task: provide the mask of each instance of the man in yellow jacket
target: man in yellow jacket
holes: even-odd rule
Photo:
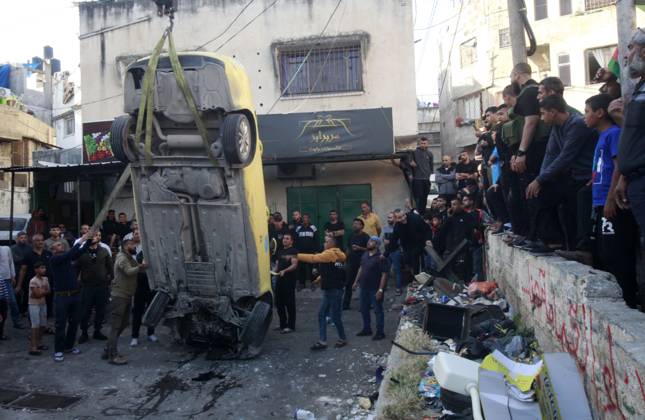
[[[327,348],[327,327],[326,316],[329,313],[336,328],[339,338],[334,347],[339,348],[347,345],[347,341],[342,321],[342,300],[344,288],[345,274],[344,264],[346,260],[345,254],[337,247],[336,240],[333,236],[326,236],[324,244],[324,252],[316,254],[297,254],[298,261],[313,264],[318,264],[318,270],[320,274],[321,288],[323,294],[323,298],[319,310],[319,341],[312,346],[310,350],[323,350]]]

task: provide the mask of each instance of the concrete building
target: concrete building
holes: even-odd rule
[[[441,27],[439,40],[440,71],[438,84],[440,93],[442,145],[445,153],[455,154],[462,148],[476,144],[472,126],[458,127],[455,121],[459,117],[468,120],[478,119],[486,107],[501,103],[501,90],[510,83],[509,75],[512,68],[511,44],[506,0],[474,1],[462,7],[458,1],[446,2],[445,7],[453,9],[445,12],[452,17]],[[559,76],[566,85],[565,98],[571,105],[580,110],[584,109],[584,102],[588,97],[598,93],[600,85],[592,82],[598,68],[607,64],[617,44],[617,25],[615,1],[609,0],[526,0],[528,19],[537,39],[537,52],[528,59],[533,71],[533,78],[538,81],[547,76]],[[637,9],[637,24],[642,26],[645,21],[645,13]]]
[[[415,91],[412,2],[400,0],[339,1],[335,0],[259,2],[251,4],[230,0],[180,1],[174,24],[174,37],[178,50],[197,50],[217,52],[232,56],[242,63],[250,76],[256,109],[261,120],[267,117],[288,117],[308,113],[317,118],[338,112],[381,109],[390,131],[388,153],[374,153],[369,147],[330,159],[320,156],[309,156],[296,160],[275,155],[265,162],[265,176],[268,202],[272,210],[288,211],[300,209],[316,212],[314,222],[323,223],[327,213],[316,214],[319,208],[338,207],[346,221],[359,213],[359,201],[368,200],[382,216],[389,210],[401,206],[408,194],[400,170],[389,163],[389,157],[396,148],[407,148],[414,143],[418,131]],[[110,121],[122,112],[122,80],[125,68],[136,59],[149,54],[167,25],[167,19],[158,18],[152,2],[145,0],[130,0],[114,2],[80,2],[81,74],[84,88],[82,116],[85,126]],[[261,127],[261,135],[265,140],[270,136]],[[386,116],[391,108],[391,120]],[[339,161],[362,161],[350,163]]]
[[[0,105],[0,168],[32,166],[32,155],[34,151],[51,149],[55,147],[56,142],[54,130],[48,125],[31,115],[21,106]],[[14,213],[22,214],[30,212],[30,191],[33,186],[33,177],[28,173],[15,173],[13,182],[15,190],[14,199]],[[0,171],[0,216],[8,216],[10,211],[12,173]]]
[[[52,124],[56,131],[57,145],[62,148],[67,149],[81,146],[82,140],[81,90],[80,89],[80,73],[78,69],[72,73],[66,71],[57,73],[53,76],[52,97]]]

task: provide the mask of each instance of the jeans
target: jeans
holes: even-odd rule
[[[412,189],[414,197],[416,207],[418,211],[421,215],[425,214],[427,203],[427,198],[430,191],[430,183],[429,179],[412,179]]]
[[[633,215],[639,225],[640,231],[641,241],[645,241],[645,174],[629,181],[627,193]]]
[[[343,289],[329,289],[327,290],[322,290],[322,299],[318,314],[319,322],[319,338],[321,342],[327,342],[327,326],[326,317],[328,313],[330,314],[333,322],[337,330],[338,336],[340,340],[346,340],[346,337],[342,321],[342,305]]]
[[[363,325],[363,331],[371,331],[371,312],[370,308],[373,306],[376,320],[376,334],[384,334],[384,321],[383,298],[379,300],[376,299],[377,290],[372,290],[361,288],[360,291],[360,310],[362,315]]]
[[[54,299],[56,322],[55,335],[55,352],[61,352],[72,349],[75,343],[79,320],[81,305],[80,294],[72,296],[55,296]]]
[[[12,321],[16,325],[21,323],[20,317],[20,313],[11,279],[4,279],[6,290],[7,288],[8,300],[8,304],[10,309]]]
[[[396,289],[402,289],[401,264],[401,250],[397,250],[393,252],[388,257],[392,267],[393,272],[394,270]]]
[[[81,318],[80,325],[83,333],[87,334],[92,307],[95,311],[94,322],[94,333],[100,332],[102,326],[109,297],[109,293],[108,286],[102,285],[92,285],[86,284],[82,286],[81,295]]]
[[[476,281],[484,281],[485,277],[483,267],[483,246],[481,245],[471,246],[471,251],[473,267],[473,273]]]

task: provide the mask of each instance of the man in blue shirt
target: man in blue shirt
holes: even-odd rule
[[[592,178],[592,194],[596,228],[596,248],[598,256],[599,268],[608,271],[614,275],[623,292],[623,297],[627,305],[632,308],[636,308],[638,291],[636,269],[636,251],[638,243],[638,232],[637,225],[631,210],[618,208],[616,201],[616,186],[620,177],[617,162],[618,149],[621,131],[608,114],[607,109],[612,99],[607,93],[593,96],[586,101],[585,112],[585,121],[587,125],[600,133],[594,156]]]
[[[370,307],[374,308],[376,319],[376,333],[372,339],[379,340],[385,338],[384,329],[384,312],[383,308],[384,292],[389,271],[389,264],[388,259],[381,254],[379,250],[380,240],[379,236],[371,236],[367,244],[367,251],[362,255],[360,267],[353,285],[353,289],[357,289],[360,284],[360,309],[363,320],[363,328],[356,336],[367,336],[372,335],[371,324],[371,312]]]

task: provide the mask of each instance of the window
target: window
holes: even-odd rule
[[[64,135],[66,136],[73,135],[75,131],[75,119],[73,114],[64,119]]]
[[[11,149],[12,154],[11,159],[11,166],[29,166],[29,149],[28,140],[23,140],[21,141],[13,141],[11,144]]]
[[[572,1],[570,0],[560,0],[560,15],[563,16],[568,15],[572,13]]]
[[[499,47],[502,48],[511,47],[510,30],[509,28],[504,28],[506,29],[500,29],[499,32]]]
[[[547,0],[535,0],[534,4],[535,20],[540,20],[548,18]]]
[[[278,55],[280,71],[280,81],[281,91],[286,96],[363,91],[362,76],[362,54],[360,42],[345,46],[318,46],[311,48],[279,50]]]
[[[565,86],[571,86],[571,76],[570,59],[569,54],[559,54],[558,57],[558,64],[559,76]]]
[[[585,51],[586,71],[586,80],[587,84],[592,84],[598,70],[602,67],[607,67],[609,62],[611,59],[616,46],[612,46],[602,47],[589,49]]]
[[[585,10],[587,11],[601,8],[606,7],[612,5],[616,3],[616,0],[585,0]]]
[[[477,43],[476,39],[473,38],[465,42],[460,45],[460,55],[461,67],[463,68],[476,62],[477,60],[477,50],[476,52]]]

